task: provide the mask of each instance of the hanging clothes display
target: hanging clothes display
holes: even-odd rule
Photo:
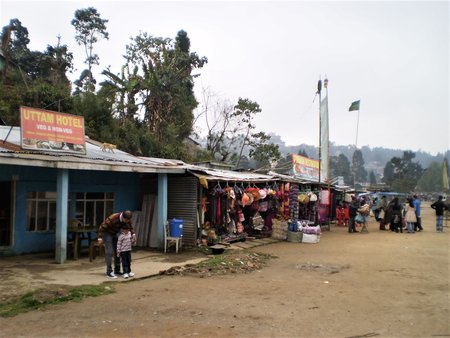
[[[291,219],[298,219],[299,215],[299,203],[298,199],[299,195],[299,186],[296,184],[291,184],[291,187],[289,193],[289,208],[290,212],[289,215]]]
[[[320,198],[319,196],[320,204],[323,205],[329,205],[330,203],[330,194],[329,190],[321,190],[320,193]]]

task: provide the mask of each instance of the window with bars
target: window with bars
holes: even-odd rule
[[[69,219],[77,218],[84,226],[97,226],[109,215],[113,213],[114,207],[114,193],[106,192],[95,193],[83,192],[81,193],[76,193],[75,210],[75,215],[72,215],[71,202],[69,198]],[[56,227],[56,192],[28,192],[27,197],[27,230],[37,232],[54,231]]]
[[[81,221],[84,226],[99,226],[104,219],[108,216],[113,213],[114,207],[114,193],[105,192],[107,193],[100,192],[98,193],[85,193],[76,193],[76,205],[75,218]]]
[[[56,226],[56,192],[27,192],[27,231],[34,231],[38,232],[43,231],[54,231]]]

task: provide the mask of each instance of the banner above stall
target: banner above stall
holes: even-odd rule
[[[292,154],[293,164],[293,172],[295,177],[297,177],[313,181],[318,182],[319,178],[319,160],[314,160],[300,155]]]
[[[20,109],[21,115],[21,145],[22,149],[27,149],[32,150],[71,153],[86,154],[84,120],[83,116],[72,115],[45,110],[22,106]]]

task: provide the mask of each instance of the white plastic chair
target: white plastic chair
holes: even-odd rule
[[[164,224],[164,253],[168,252],[167,251],[167,248],[174,244],[175,244],[176,253],[178,253],[179,249],[181,248],[182,242],[182,237],[176,237],[170,236],[169,223],[167,220]]]

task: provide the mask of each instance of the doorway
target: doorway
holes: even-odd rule
[[[11,217],[12,213],[11,212],[12,208],[11,207],[12,203],[11,196],[11,182],[0,182],[0,246],[11,246],[12,234],[12,222]]]

